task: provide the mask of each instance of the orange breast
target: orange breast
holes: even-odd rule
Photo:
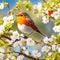
[[[20,25],[24,24],[28,26],[29,25],[28,22],[24,16],[18,16],[16,21],[17,23],[18,24],[22,24]]]

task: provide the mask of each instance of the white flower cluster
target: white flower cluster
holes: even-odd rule
[[[4,33],[5,27],[4,29],[4,25],[0,25],[0,35]]]
[[[58,8],[57,11],[53,12],[53,14],[51,14],[51,18],[52,17],[55,19],[60,19],[59,16],[60,18],[60,8]]]
[[[47,44],[50,42],[54,42],[52,41],[56,38],[53,34],[50,38],[46,37],[43,38],[43,42]]]
[[[0,9],[4,9],[4,4],[2,3],[0,3]]]
[[[1,47],[0,48],[0,59],[4,60],[3,59],[4,55],[3,53],[5,52],[5,49]]]
[[[53,10],[47,11],[47,9],[45,7],[42,13],[42,21],[45,25],[46,24],[48,23],[50,18],[52,19],[53,17],[55,20],[60,19],[60,8],[56,9],[56,11],[51,11]]]
[[[0,35],[4,33],[5,29],[5,26],[11,24],[9,23],[14,23],[13,16],[14,15],[9,15],[11,16],[7,16],[3,17],[3,21],[4,21],[2,25],[0,25]]]
[[[10,16],[4,16],[3,19],[4,23],[2,24],[5,25],[10,23],[14,23],[14,16],[12,15],[8,15]]]
[[[59,34],[60,30],[60,25],[56,26],[53,27],[54,32],[58,32]]]
[[[57,38],[53,35],[49,38],[47,37],[46,36],[43,40],[43,42],[46,44],[52,43],[53,42],[55,43],[51,44],[53,45],[46,45],[42,47],[41,50],[43,52],[48,53],[48,55],[52,54],[53,51],[58,51],[60,54],[60,46],[58,46],[56,42],[54,42],[55,41],[53,40]],[[58,36],[60,34],[59,32]],[[50,52],[51,49],[52,52]]]
[[[8,59],[14,60],[15,56],[14,56],[11,54],[7,54],[7,56],[6,60],[10,60]]]
[[[19,55],[17,58],[17,60],[23,60],[24,56],[23,55]]]
[[[45,16],[42,17],[42,21],[45,25],[46,24],[49,22],[49,19]]]
[[[50,51],[51,47],[49,46],[43,46],[41,49],[42,52],[48,53]]]
[[[42,57],[41,56],[41,52],[38,52],[38,50],[33,50],[32,53],[33,57],[38,58]]]
[[[36,10],[40,11],[42,7],[42,3],[38,3],[37,5],[33,5],[33,9],[38,9]]]
[[[32,38],[27,38],[27,39],[23,38],[24,36],[23,34],[19,34],[18,31],[12,31],[12,35],[10,36],[11,37],[11,41],[10,40],[6,40],[9,44],[12,44],[13,42],[15,42],[13,45],[13,47],[20,47],[21,46],[27,45],[27,46],[34,46],[35,45],[35,41],[34,40],[32,40]],[[17,42],[16,40],[18,40]],[[16,41],[16,42],[15,41]]]

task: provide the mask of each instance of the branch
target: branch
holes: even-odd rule
[[[5,35],[1,35],[1,37],[3,37],[7,39],[11,40],[11,38]]]
[[[46,0],[43,0],[43,2],[46,2]]]
[[[22,52],[17,52],[15,53],[19,53],[19,55],[22,55],[33,60],[46,60],[44,59],[35,58],[32,56],[27,55]]]
[[[19,53],[17,54],[22,55],[33,60],[46,60],[44,59],[35,58],[32,56],[26,55],[25,53],[21,52],[14,52],[15,53]],[[1,52],[0,53],[5,54],[9,54],[13,52],[4,52],[5,53]]]
[[[36,44],[45,44],[42,40],[41,41],[37,42],[39,41],[35,41]],[[11,38],[5,35],[3,35],[1,36],[7,39],[11,40]],[[27,36],[23,36],[25,37],[19,36],[25,39],[30,38]],[[20,41],[20,39],[16,39],[13,43],[17,42],[15,41]],[[50,44],[46,44],[46,45],[51,46]],[[33,40],[34,40],[34,39],[33,38]]]

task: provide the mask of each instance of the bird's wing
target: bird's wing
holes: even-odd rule
[[[26,13],[22,13],[26,18],[28,22],[28,23],[32,28],[34,30],[44,36],[47,36],[38,30],[40,29],[38,29],[33,21],[30,16]]]

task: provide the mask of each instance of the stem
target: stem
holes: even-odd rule
[[[6,36],[7,35],[3,35],[0,37],[3,37],[7,39],[11,40],[11,38]]]
[[[43,2],[46,2],[46,0],[43,0]]]

